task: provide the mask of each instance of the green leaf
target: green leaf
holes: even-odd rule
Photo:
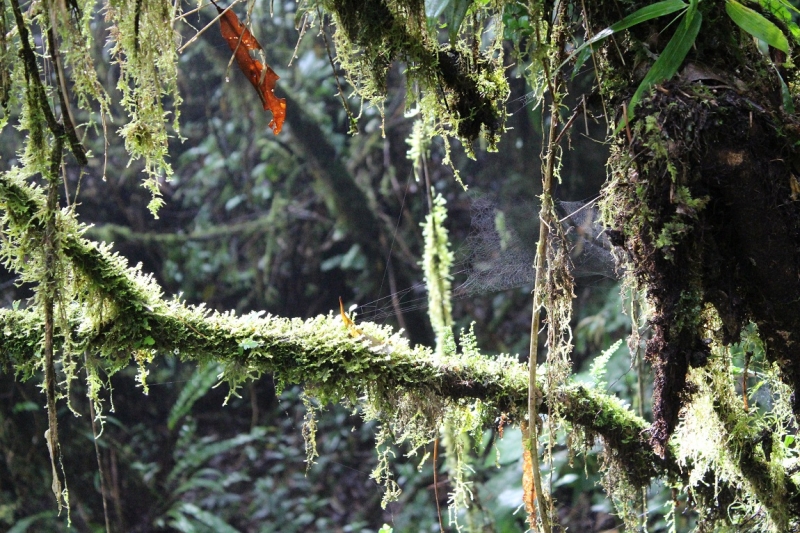
[[[250,338],[243,340],[239,342],[239,347],[243,350],[251,350],[260,346],[263,342]]]
[[[594,359],[590,369],[590,374],[594,382],[594,387],[601,389],[606,387],[605,378],[608,362],[613,354],[621,347],[623,341],[620,339],[613,344]]]
[[[472,2],[472,0],[451,0],[450,4],[451,8],[445,13],[445,17],[448,27],[450,39],[451,43],[455,42],[461,25]]]
[[[773,23],[757,12],[745,6],[734,0],[728,0],[726,3],[726,12],[737,25],[746,32],[756,38],[766,42],[771,46],[788,54],[789,50],[788,40],[781,30]]]
[[[171,431],[175,427],[178,421],[190,411],[194,403],[198,400],[215,384],[222,369],[220,365],[215,363],[197,370],[186,385],[181,391],[177,400],[170,412],[168,419],[168,427]]]
[[[430,19],[430,18],[435,19],[439,17],[451,3],[452,0],[430,0],[425,2],[426,17]]]
[[[791,10],[800,15],[800,9],[799,9],[786,0],[759,0],[760,4],[774,13],[773,8],[776,8],[775,4],[780,4],[785,11]],[[791,19],[791,14],[789,14],[789,20],[784,19],[785,22],[789,22]]]
[[[51,519],[55,517],[55,511],[45,511],[40,513],[23,518],[16,522],[12,528],[8,530],[8,533],[26,533],[35,522],[45,519]]]
[[[697,10],[699,0],[690,0],[689,8],[686,15],[687,25],[692,22],[694,16]]]
[[[620,21],[602,30],[596,34],[590,39],[574,50],[566,60],[562,63],[562,67],[576,55],[589,46],[615,33],[631,27],[643,22],[669,14],[690,7],[682,0],[663,0],[663,1],[644,7],[627,16]]]
[[[263,428],[255,428],[250,434],[240,434],[233,438],[221,441],[210,443],[202,443],[195,447],[186,451],[185,455],[178,460],[175,466],[168,475],[165,481],[168,485],[172,485],[177,480],[190,476],[207,461],[213,457],[253,441],[263,438],[265,433]]]
[[[659,57],[647,73],[631,99],[628,109],[628,116],[631,117],[634,107],[641,98],[643,94],[655,84],[671,78],[678,70],[693,44],[699,31],[702,21],[702,16],[701,12],[696,12],[692,18],[684,17],[673,36]],[[624,124],[621,123],[617,130]]]
[[[191,515],[199,522],[211,528],[218,533],[240,533],[239,531],[217,516],[216,515],[204,510],[193,504],[185,502],[180,504],[180,511],[186,515]]]
[[[474,0],[430,0],[425,3],[425,8],[426,16],[433,24],[439,16],[443,15],[448,29],[450,41],[454,42],[457,37],[460,27],[467,13]]]
[[[581,68],[586,61],[591,55],[592,47],[588,46],[583,48],[578,54],[576,58],[572,73],[572,79],[574,79],[575,75],[579,72]]]
[[[151,336],[146,336],[142,341],[142,345],[145,346],[153,346],[155,343],[155,339]]]
[[[759,0],[759,4],[786,24],[795,41],[800,42],[800,26],[794,22],[792,11],[796,14],[800,15],[800,9],[794,6],[786,0]]]
[[[795,112],[795,110],[792,97],[788,87],[777,68],[773,64],[773,67],[779,79],[781,88],[781,94],[783,107],[785,112],[791,114]]]

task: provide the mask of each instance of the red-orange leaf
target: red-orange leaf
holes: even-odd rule
[[[215,3],[214,4],[220,14],[221,12],[220,25],[221,33],[231,49],[234,53],[237,64],[256,90],[262,102],[264,109],[272,112],[273,116],[269,126],[276,135],[281,131],[286,113],[286,100],[275,96],[273,91],[279,77],[264,60],[263,49],[251,32],[242,24],[232,10],[225,11]],[[255,58],[260,57],[262,62]]]

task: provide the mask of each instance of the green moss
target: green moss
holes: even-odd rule
[[[446,137],[457,137],[471,156],[474,142],[480,138],[485,139],[490,150],[495,149],[505,121],[504,103],[510,91],[505,76],[499,39],[488,50],[480,51],[466,41],[478,39],[476,35],[463,37],[442,48],[437,42],[435,27],[428,24],[423,1],[371,0],[364,2],[349,0],[331,0],[323,5],[333,14],[337,27],[334,37],[338,60],[346,72],[349,80],[360,96],[375,105],[381,106],[386,93],[386,78],[391,62],[400,61],[407,65],[409,101],[420,105],[424,119],[434,125],[435,133]]]
[[[129,122],[118,131],[124,139],[126,149],[133,159],[143,159],[146,178],[143,185],[151,192],[152,198],[149,208],[155,217],[163,201],[160,197],[158,179],[164,177],[168,180],[173,171],[167,161],[168,147],[168,117],[172,115],[172,128],[176,134],[179,130],[178,123],[181,99],[177,83],[177,69],[178,57],[176,43],[180,39],[173,27],[172,21],[177,14],[178,4],[173,4],[167,0],[115,0],[109,2],[106,8],[107,18],[112,24],[110,29],[112,58],[121,71],[117,88],[122,94],[120,102],[128,113]],[[171,103],[171,111],[166,107]]]

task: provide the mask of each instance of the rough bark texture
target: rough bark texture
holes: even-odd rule
[[[701,85],[669,84],[641,105],[641,117],[649,117],[647,125],[640,125],[630,149],[633,166],[609,190],[610,196],[621,200],[612,236],[627,250],[636,276],[645,287],[656,311],[651,320],[654,333],[647,346],[647,356],[655,371],[653,443],[660,455],[676,424],[680,410],[691,393],[685,377],[690,366],[704,366],[709,353],[705,309],[712,305],[722,321],[721,331],[711,332],[714,339],[726,345],[739,340],[742,327],[752,320],[756,323],[765,342],[768,359],[779,364],[784,381],[795,391],[800,383],[800,312],[800,203],[792,193],[791,138],[784,126],[753,102],[726,88],[711,95]],[[800,414],[800,402],[795,394],[793,406],[796,415]]]
[[[713,342],[727,346],[739,341],[742,328],[753,321],[766,346],[767,359],[780,365],[783,380],[795,391],[800,387],[800,194],[796,176],[799,158],[795,145],[800,132],[795,116],[785,112],[778,71],[786,81],[794,75],[781,55],[764,56],[753,44],[753,38],[738,27],[726,13],[724,3],[699,4],[703,17],[701,31],[675,77],[652,88],[629,115],[618,112],[617,121],[629,121],[619,134],[622,155],[610,163],[615,177],[606,187],[606,204],[612,214],[611,240],[626,251],[628,265],[647,293],[654,310],[651,320],[653,331],[645,356],[654,369],[654,421],[651,439],[657,453],[662,454],[692,391],[686,379],[689,367],[705,365]],[[677,24],[668,29],[660,18],[636,26],[602,52],[607,87],[613,87],[611,109],[625,107],[652,63],[641,53],[644,46],[652,58],[663,52]],[[595,33],[621,19],[621,14],[592,3],[589,15]],[[789,35],[784,24],[764,9],[762,14]],[[795,416],[800,415],[800,398],[796,392],[792,402]]]

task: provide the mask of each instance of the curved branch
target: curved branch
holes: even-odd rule
[[[151,279],[128,267],[126,260],[81,237],[78,226],[63,228],[62,249],[82,284],[81,299],[68,309],[71,331],[55,332],[56,347],[64,347],[68,335],[71,349],[99,353],[110,373],[131,364],[131,353],[139,363],[150,361],[155,355],[169,353],[199,364],[216,361],[226,366],[224,376],[232,387],[270,372],[279,384],[304,384],[322,401],[354,403],[364,398],[387,413],[398,412],[398,403],[412,401],[434,413],[447,404],[480,401],[487,423],[504,413],[511,422],[521,422],[527,407],[527,367],[508,356],[492,358],[472,353],[435,358],[428,347],[414,346],[389,327],[366,323],[359,324],[360,333],[355,338],[338,317],[331,314],[304,320],[249,314],[217,313],[176,300],[165,300]],[[577,384],[545,392],[545,404],[557,405],[566,420],[602,438],[612,458],[621,462],[631,482],[642,485],[655,477],[686,480],[688,473],[682,471],[670,452],[660,459],[648,444],[649,425],[613,397]],[[25,380],[38,372],[45,325],[36,308],[28,310],[0,309],[0,370],[12,370]],[[21,224],[39,240],[46,229],[43,220],[35,215],[45,205],[42,192],[1,173],[0,178],[0,207],[8,224]]]

